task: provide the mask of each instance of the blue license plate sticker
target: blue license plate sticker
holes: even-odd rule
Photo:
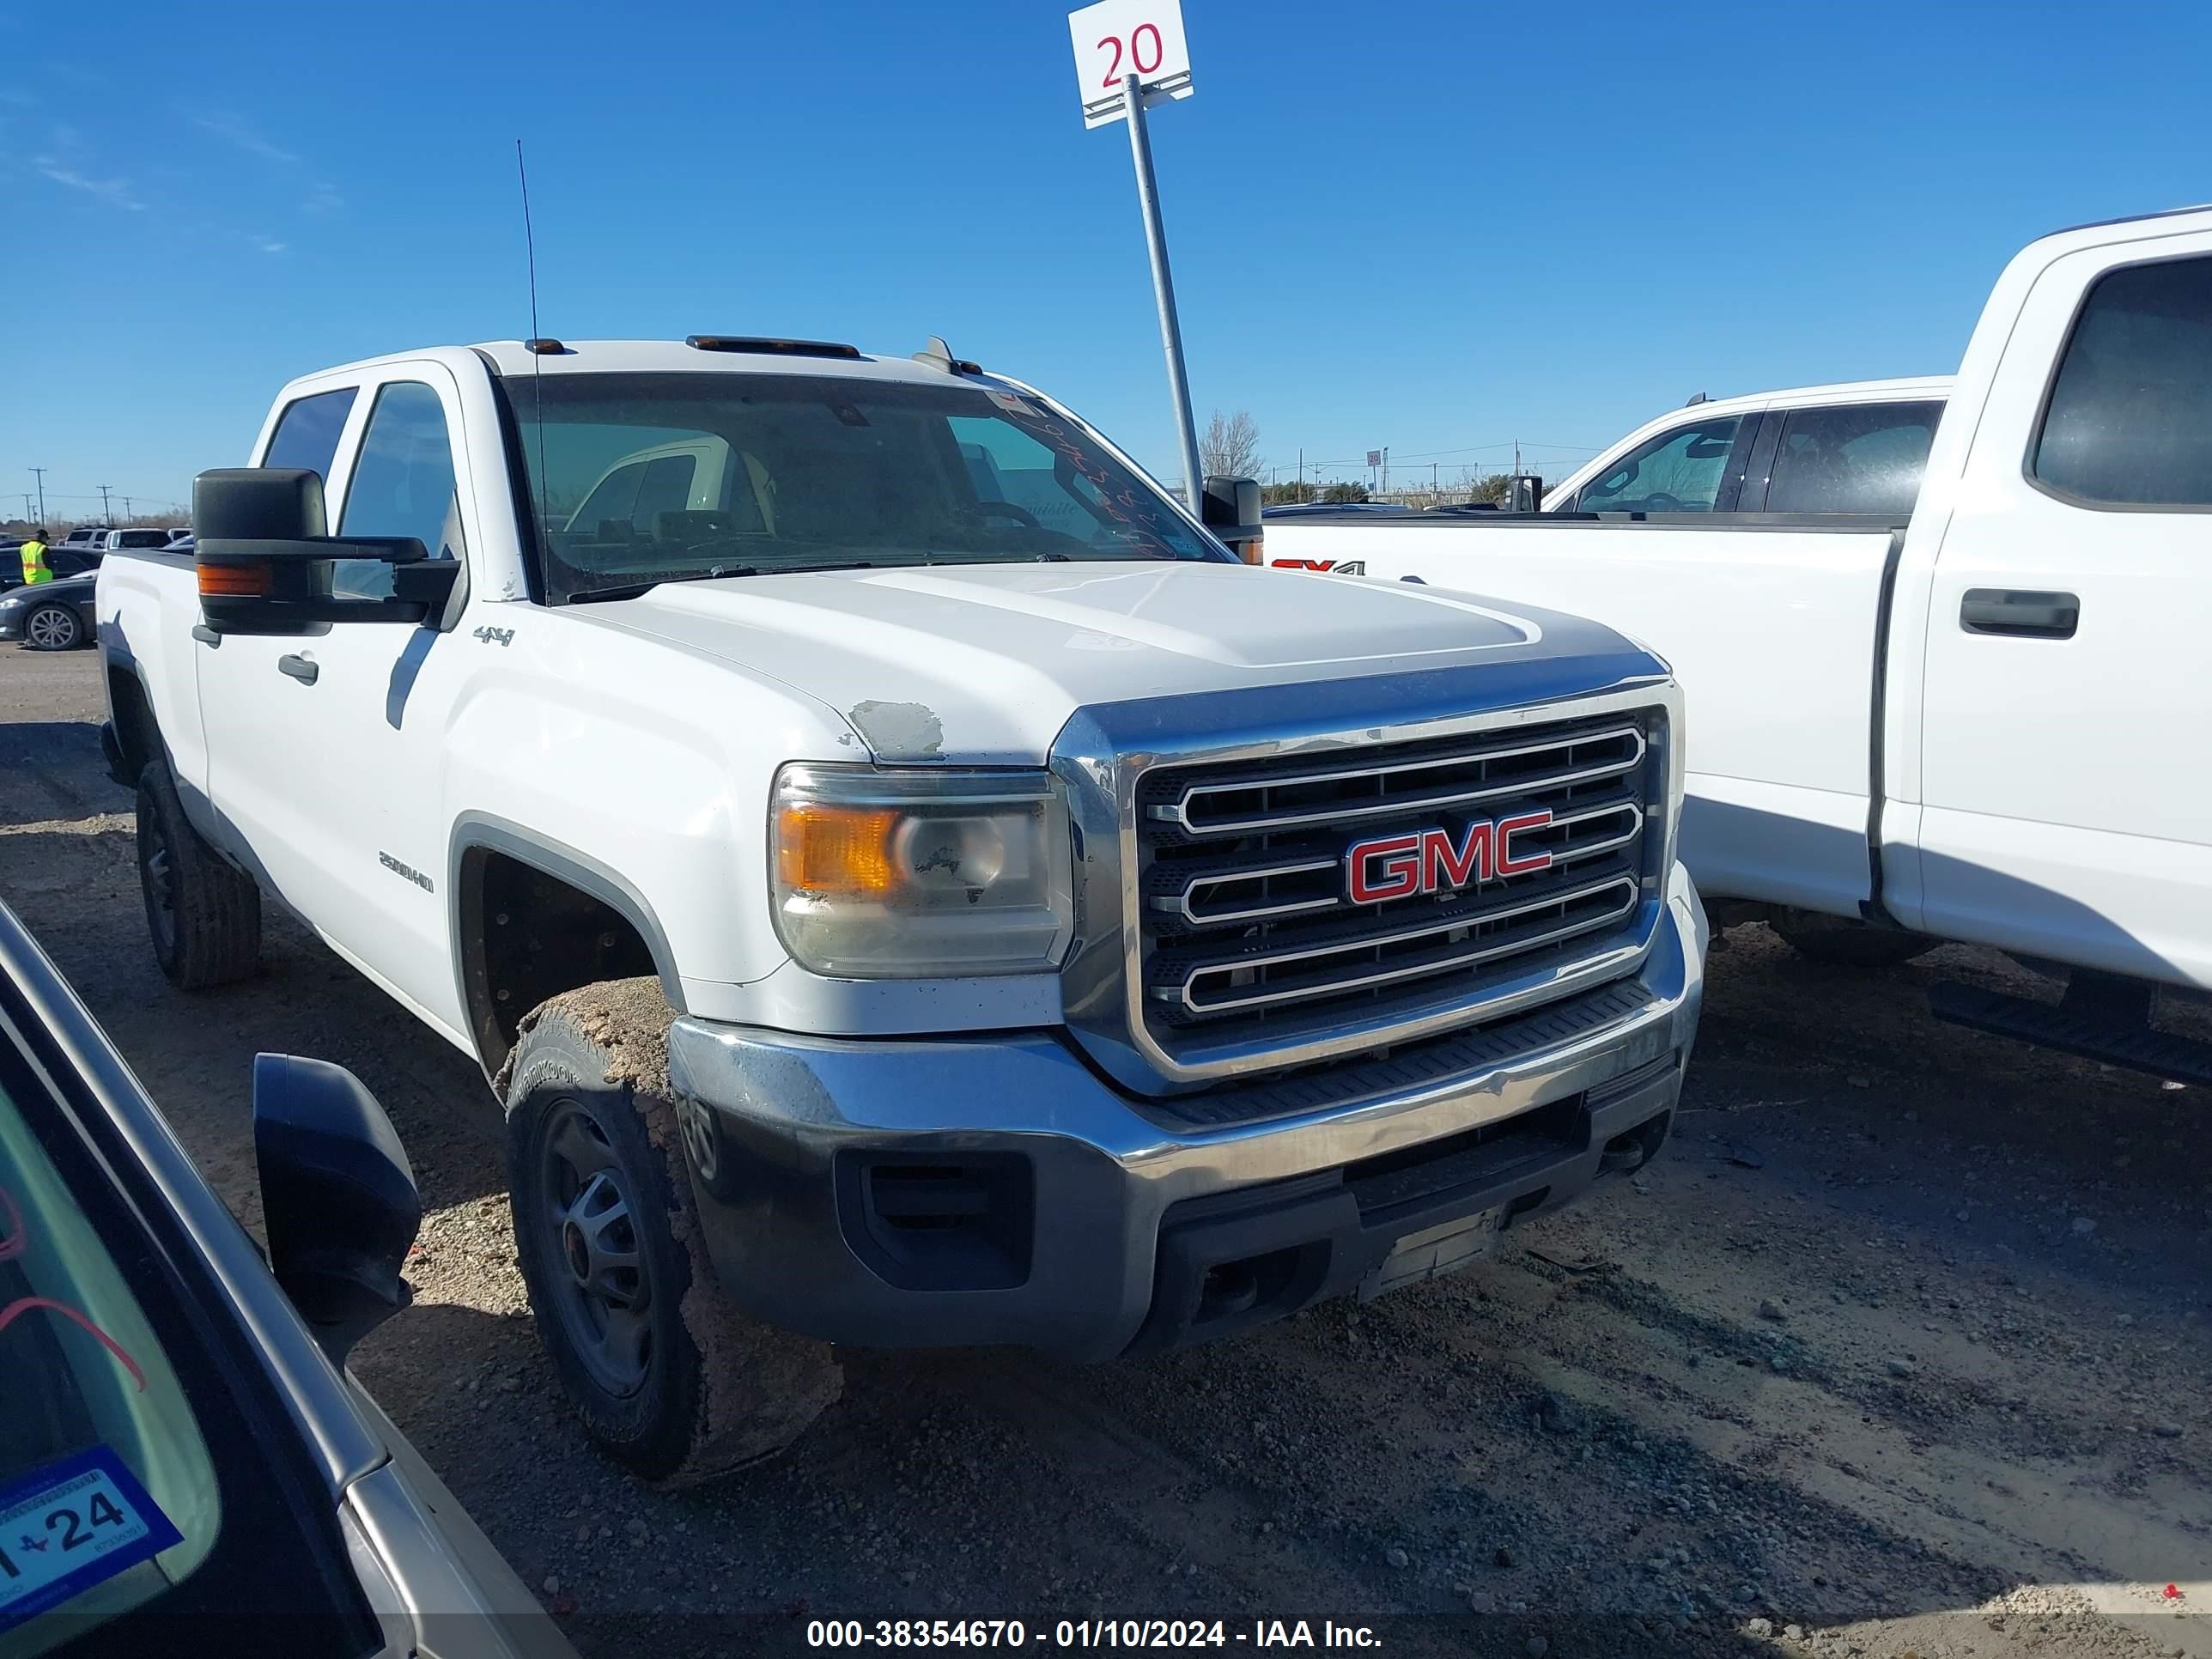
[[[181,1534],[111,1448],[101,1445],[42,1467],[0,1489],[0,1632],[5,1632],[182,1541]]]

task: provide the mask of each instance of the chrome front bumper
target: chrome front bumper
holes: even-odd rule
[[[1043,1032],[936,1040],[818,1038],[682,1018],[671,1030],[668,1054],[696,1194],[720,1285],[750,1312],[783,1327],[857,1346],[909,1346],[1018,1344],[1086,1361],[1219,1334],[1343,1291],[1396,1282],[1417,1257],[1448,1266],[1487,1248],[1479,1237],[1576,1198],[1603,1174],[1643,1163],[1662,1139],[1697,1030],[1707,931],[1695,889],[1675,865],[1656,940],[1613,1019],[1468,1072],[1308,1111],[1209,1128],[1112,1087],[1059,1036]]]

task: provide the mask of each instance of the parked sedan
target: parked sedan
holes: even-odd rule
[[[421,1220],[411,1171],[383,1110],[350,1073],[311,1060],[264,1054],[254,1062],[252,1111],[268,1243],[266,1261],[229,1214],[83,1007],[10,912],[0,906],[0,1651],[13,1659],[70,1659],[186,1652],[575,1659],[565,1638],[409,1443],[342,1368],[351,1344],[409,1300],[400,1268]]]
[[[92,643],[95,636],[94,572],[34,585],[16,585],[0,597],[0,641],[21,641],[32,650],[59,651]]]

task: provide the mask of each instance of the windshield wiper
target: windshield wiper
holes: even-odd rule
[[[568,604],[624,600],[638,597],[665,583],[758,576],[764,574],[806,574],[878,568],[874,562],[859,560],[763,568],[751,565],[717,566],[702,570],[673,573],[637,581],[578,591],[568,595]]]
[[[747,565],[715,567],[705,570],[669,573],[638,581],[577,591],[568,595],[568,604],[624,600],[639,597],[665,583],[708,580],[719,578],[750,576],[759,574],[757,568]]]

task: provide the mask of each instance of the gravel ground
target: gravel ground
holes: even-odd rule
[[[257,1049],[304,1051],[348,1064],[380,1095],[405,1139],[426,1197],[415,1309],[363,1345],[356,1369],[592,1658],[802,1650],[809,1619],[1159,1617],[1226,1620],[1228,1646],[1254,1646],[1267,1619],[1371,1626],[1393,1652],[1585,1655],[1788,1652],[1825,1656],[2212,1655],[2212,1188],[2201,1093],[1952,1030],[1927,1018],[1920,993],[1934,976],[2040,985],[2002,957],[1951,947],[1905,970],[1853,975],[1808,963],[1758,927],[1735,928],[1713,960],[1705,1028],[1675,1140],[1644,1174],[1526,1232],[1502,1261],[1361,1307],[1337,1303],[1229,1345],[1097,1370],[1061,1367],[1014,1352],[847,1355],[848,1394],[781,1462],[701,1492],[656,1494],[594,1458],[538,1362],[513,1258],[495,1111],[478,1071],[290,924],[271,923],[264,978],[187,1000],[159,976],[144,939],[126,799],[100,773],[97,659],[1,653],[0,891],[51,951],[240,1215],[256,1221],[245,1086]]]

